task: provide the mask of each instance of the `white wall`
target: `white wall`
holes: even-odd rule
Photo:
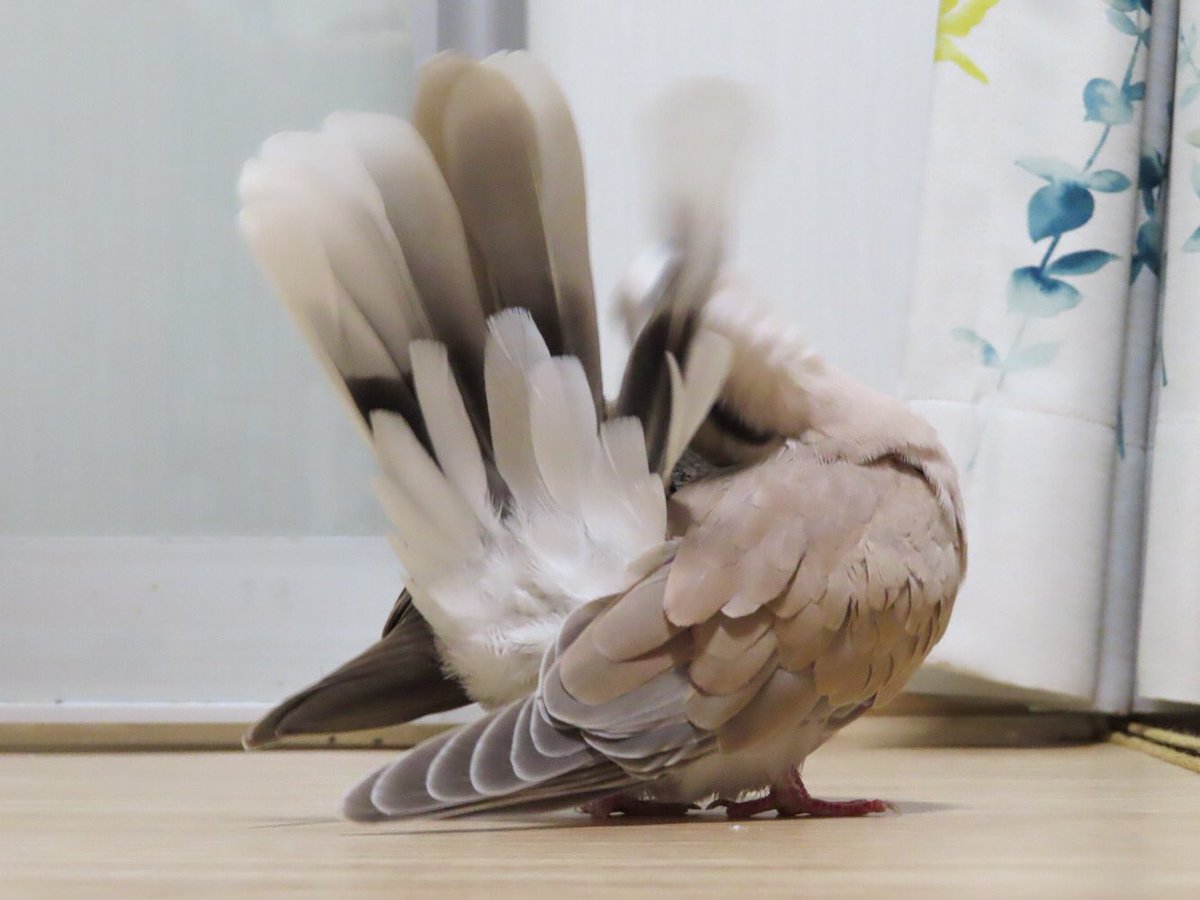
[[[343,106],[405,111],[413,82],[404,0],[171,0],[54,0],[0,1],[0,198],[0,534],[377,534],[382,524],[367,485],[368,455],[236,234],[235,184],[240,165],[273,130],[314,127],[327,112]]]
[[[228,705],[271,701],[339,662],[375,636],[399,588],[399,570],[382,538],[383,521],[368,487],[372,466],[364,446],[237,236],[235,184],[240,165],[274,130],[314,127],[327,112],[343,107],[405,111],[413,82],[405,0],[54,0],[0,0],[0,346],[0,720],[164,715],[164,704],[201,703],[185,716],[228,717]],[[114,713],[113,704],[151,704],[139,712]]]
[[[589,181],[591,240],[599,297],[609,297],[620,274],[644,242],[645,212],[639,201],[638,114],[658,91],[678,78],[700,74],[729,76],[762,89],[774,120],[763,159],[748,186],[740,228],[739,265],[806,330],[826,356],[878,387],[894,390],[899,378],[927,120],[938,0],[529,0],[529,43],[559,76],[576,113]],[[623,348],[614,326],[606,336],[606,379],[616,385]]]

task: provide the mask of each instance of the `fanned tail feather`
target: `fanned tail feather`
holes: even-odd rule
[[[662,550],[667,523],[663,483],[720,391],[729,358],[723,339],[699,327],[697,315],[711,283],[696,248],[716,246],[692,228],[671,248],[672,276],[661,283],[656,310],[636,345],[614,410],[603,404],[595,307],[588,258],[582,156],[563,94],[541,66],[522,53],[476,63],[450,54],[434,59],[421,77],[412,124],[383,114],[341,113],[328,117],[319,133],[287,133],[270,138],[242,171],[240,225],[272,283],[367,436],[381,466],[377,493],[394,527],[393,543],[410,579],[415,617],[437,644],[445,672],[424,672],[410,690],[428,690],[435,705],[457,699],[445,673],[461,678],[471,695],[480,700],[510,654],[536,661],[565,615],[582,603],[627,587]],[[382,698],[365,687],[374,670],[384,684],[398,683],[383,667],[403,666],[406,650],[395,640],[382,651],[360,657],[349,672],[317,684],[278,709],[251,735],[257,744],[286,733],[381,724]],[[545,801],[548,779],[575,778],[576,772],[542,772],[521,803]],[[343,697],[371,697],[359,719],[321,694],[336,687]],[[395,722],[431,705],[414,696],[397,703]],[[595,793],[600,782],[556,782],[555,792]],[[472,797],[462,800],[470,809],[500,801]],[[554,737],[535,720],[534,742]]]
[[[701,310],[713,294],[726,253],[732,200],[749,141],[761,116],[749,91],[740,85],[719,79],[695,79],[667,92],[653,108],[647,121],[652,188],[655,192],[659,239],[635,264],[619,292],[619,303],[631,333],[636,335],[616,405],[618,414],[635,415],[644,423],[651,464],[666,478],[715,402],[729,367],[730,351],[726,341],[703,327]]]

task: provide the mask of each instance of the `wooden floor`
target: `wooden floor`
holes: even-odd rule
[[[1200,896],[1200,776],[1113,744],[1033,749],[896,748],[846,736],[814,755],[805,772],[813,792],[831,796],[876,794],[897,803],[901,814],[862,820],[759,820],[731,825],[716,813],[677,822],[622,822],[596,826],[574,813],[521,820],[388,824],[371,827],[341,821],[334,812],[342,789],[392,755],[381,751],[291,751],[256,753],[0,754],[0,897],[380,896],[515,897],[788,897],[881,896],[1134,898]]]

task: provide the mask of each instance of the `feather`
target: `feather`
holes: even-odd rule
[[[389,220],[379,184],[351,145],[342,136],[324,132],[288,132],[272,136],[259,148],[262,164],[302,175],[304,184],[322,203],[318,213],[323,235],[330,246],[340,246],[349,258],[341,276],[348,285],[365,276],[386,279],[395,292],[381,298],[371,289],[372,301],[378,308],[377,315],[382,315],[386,306],[391,306],[397,315],[405,319],[416,337],[430,335],[428,319],[421,307],[396,229]],[[351,257],[370,246],[380,272],[359,273],[360,258]],[[330,227],[331,208],[341,214],[348,214],[357,225],[353,232],[342,227]],[[338,254],[331,253],[336,268]]]
[[[570,755],[579,751],[580,747],[578,735],[571,734],[552,723],[541,705],[534,703],[529,718],[529,732],[537,751],[545,756],[558,757]]]
[[[504,74],[522,96],[534,127],[533,140],[535,173],[558,310],[564,341],[563,352],[578,357],[586,373],[596,409],[603,409],[600,347],[589,255],[583,161],[575,126],[564,95],[548,71],[530,53],[497,53],[483,64]]]
[[[395,725],[432,713],[463,706],[470,702],[461,685],[443,673],[429,625],[408,602],[401,603],[404,610],[394,627],[371,647],[330,674],[276,706],[247,732],[242,742],[249,750],[294,735],[351,731]]]
[[[424,417],[427,430],[442,472],[470,507],[481,525],[491,528],[499,526],[489,495],[484,461],[444,346],[430,341],[415,341],[410,346],[416,392]]]
[[[528,312],[522,309],[513,309],[494,314],[488,321],[488,336],[485,351],[485,379],[490,417],[492,445],[498,471],[519,503],[530,509],[543,488],[534,451],[530,420],[529,373],[540,363],[551,357]]]
[[[377,188],[389,227],[394,231],[413,280],[416,295],[435,337],[447,346],[453,359],[466,380],[475,417],[485,416],[482,387],[484,314],[471,265],[463,224],[451,193],[430,151],[412,124],[388,115],[361,113],[338,113],[326,118],[323,128],[355,151]]]
[[[729,753],[767,741],[773,736],[795,726],[816,707],[821,698],[814,685],[811,672],[794,673],[783,669],[776,669],[750,702],[722,726],[718,733],[722,752]]]
[[[445,133],[445,110],[451,94],[461,77],[478,65],[472,60],[454,51],[445,51],[435,55],[421,66],[411,119],[414,126],[424,140],[445,178],[448,164]],[[481,303],[485,313],[493,313],[499,310],[479,247],[467,231],[466,238],[472,271]]]
[[[662,464],[662,471],[669,477],[670,472],[708,415],[721,390],[730,366],[732,351],[730,343],[723,337],[709,329],[701,328],[689,348],[683,375],[679,378],[682,396],[677,398],[675,391],[677,370],[672,369],[672,405],[666,455]]]
[[[600,429],[601,440],[608,459],[618,482],[627,485],[636,483],[651,471],[648,460],[645,439],[640,421],[636,417],[628,416],[608,420],[602,423]]]
[[[389,481],[421,511],[430,527],[436,529],[447,543],[446,552],[471,557],[481,549],[478,521],[463,496],[457,492],[419,442],[406,422],[400,417],[384,412],[376,412],[371,419],[376,454]]]
[[[470,774],[471,761],[476,744],[491,723],[487,718],[482,718],[462,728],[456,729],[451,738],[443,744],[439,751],[429,764],[425,777],[426,789],[430,795],[443,803],[467,802],[477,800],[481,795],[475,786]]]
[[[374,332],[335,282],[319,238],[309,224],[297,214],[294,206],[280,201],[261,201],[244,208],[238,218],[242,233],[270,278],[283,304],[288,310],[347,407],[368,437],[367,420],[369,413],[353,394],[352,386],[368,380],[403,385],[401,374]],[[415,399],[410,408],[415,411]]]
[[[581,509],[580,499],[582,488],[580,474],[592,465],[599,452],[596,417],[583,368],[577,359],[559,356],[538,364],[531,373],[529,379],[531,404],[530,423],[534,453],[540,475],[551,498],[563,509],[575,514],[586,515],[587,510]]]
[[[647,147],[653,188],[656,194],[659,231],[670,245],[683,252],[686,262],[676,289],[685,307],[703,302],[713,274],[707,270],[724,256],[727,224],[738,178],[748,155],[747,150],[761,123],[762,114],[746,87],[723,79],[706,78],[687,81],[663,93],[646,118]]]
[[[528,309],[552,352],[561,353],[564,346],[538,189],[532,119],[529,110],[510,80],[498,71],[476,65],[459,76],[450,93],[443,112],[444,174],[461,212],[466,230],[482,258],[499,308],[522,306]]]
[[[414,126],[429,148],[432,155],[444,172],[446,166],[446,144],[444,130],[445,111],[451,94],[461,78],[477,66],[476,62],[458,52],[448,51],[436,54],[422,65],[415,95],[411,119]]]
[[[455,569],[460,563],[459,553],[461,537],[446,532],[444,523],[432,522],[424,507],[394,480],[379,476],[373,482],[376,496],[394,529],[397,554],[409,575],[419,582],[432,582],[441,574]]]
[[[371,801],[371,795],[378,780],[385,769],[381,768],[354,786],[343,798],[341,806],[341,811],[344,817],[352,821],[365,823],[385,821],[388,817]]]
[[[766,660],[752,679],[734,692],[722,695],[711,695],[697,691],[688,698],[685,704],[685,715],[696,727],[710,731],[716,731],[755,698],[762,687],[778,668],[778,659],[773,656]]]
[[[610,661],[614,662],[632,659],[651,652],[670,641],[680,630],[668,621],[663,611],[661,602],[669,569],[665,566],[636,585],[609,607],[590,629],[590,638],[597,652]]]
[[[431,813],[436,811],[444,804],[429,793],[427,782],[427,771],[444,746],[456,735],[457,731],[448,731],[430,738],[368,778],[372,783],[369,795],[370,805],[387,816],[393,816],[397,810],[403,810],[408,814]]]
[[[511,735],[524,706],[523,702],[514,702],[489,718],[488,723],[475,745],[469,765],[470,780],[478,792],[485,795],[510,794],[529,783],[515,772],[510,759]]]
[[[259,159],[268,164],[276,163],[305,172],[312,181],[323,185],[331,193],[343,198],[346,203],[364,209],[371,217],[378,230],[386,236],[390,233],[389,223],[377,182],[364,166],[361,159],[343,141],[328,133],[293,131],[277,133],[268,138],[259,148]]]
[[[255,160],[245,166],[241,185],[244,205],[279,195],[296,205],[296,213],[310,223],[325,249],[333,276],[369,323],[401,372],[408,372],[408,341],[429,334],[428,324],[421,318],[415,288],[393,233],[383,230],[378,220],[384,213],[373,214],[365,204],[337,190],[337,186],[317,169],[292,159]]]
[[[767,631],[756,640],[747,642],[740,652],[730,657],[723,657],[716,654],[701,654],[692,661],[688,671],[692,683],[701,691],[708,694],[727,695],[736,692],[752,680],[762,667],[775,653],[777,642],[773,632]]]
[[[616,700],[644,686],[657,677],[687,662],[691,652],[691,634],[679,633],[664,644],[632,659],[613,662],[602,655],[594,646],[588,631],[560,657],[556,674],[563,687],[575,701],[590,706],[599,706]]]

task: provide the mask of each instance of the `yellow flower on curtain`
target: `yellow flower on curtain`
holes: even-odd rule
[[[941,0],[940,5],[934,58],[935,62],[948,61],[953,62],[969,75],[987,85],[988,79],[986,75],[958,46],[951,38],[964,38],[982,21],[986,14],[1000,0]]]

